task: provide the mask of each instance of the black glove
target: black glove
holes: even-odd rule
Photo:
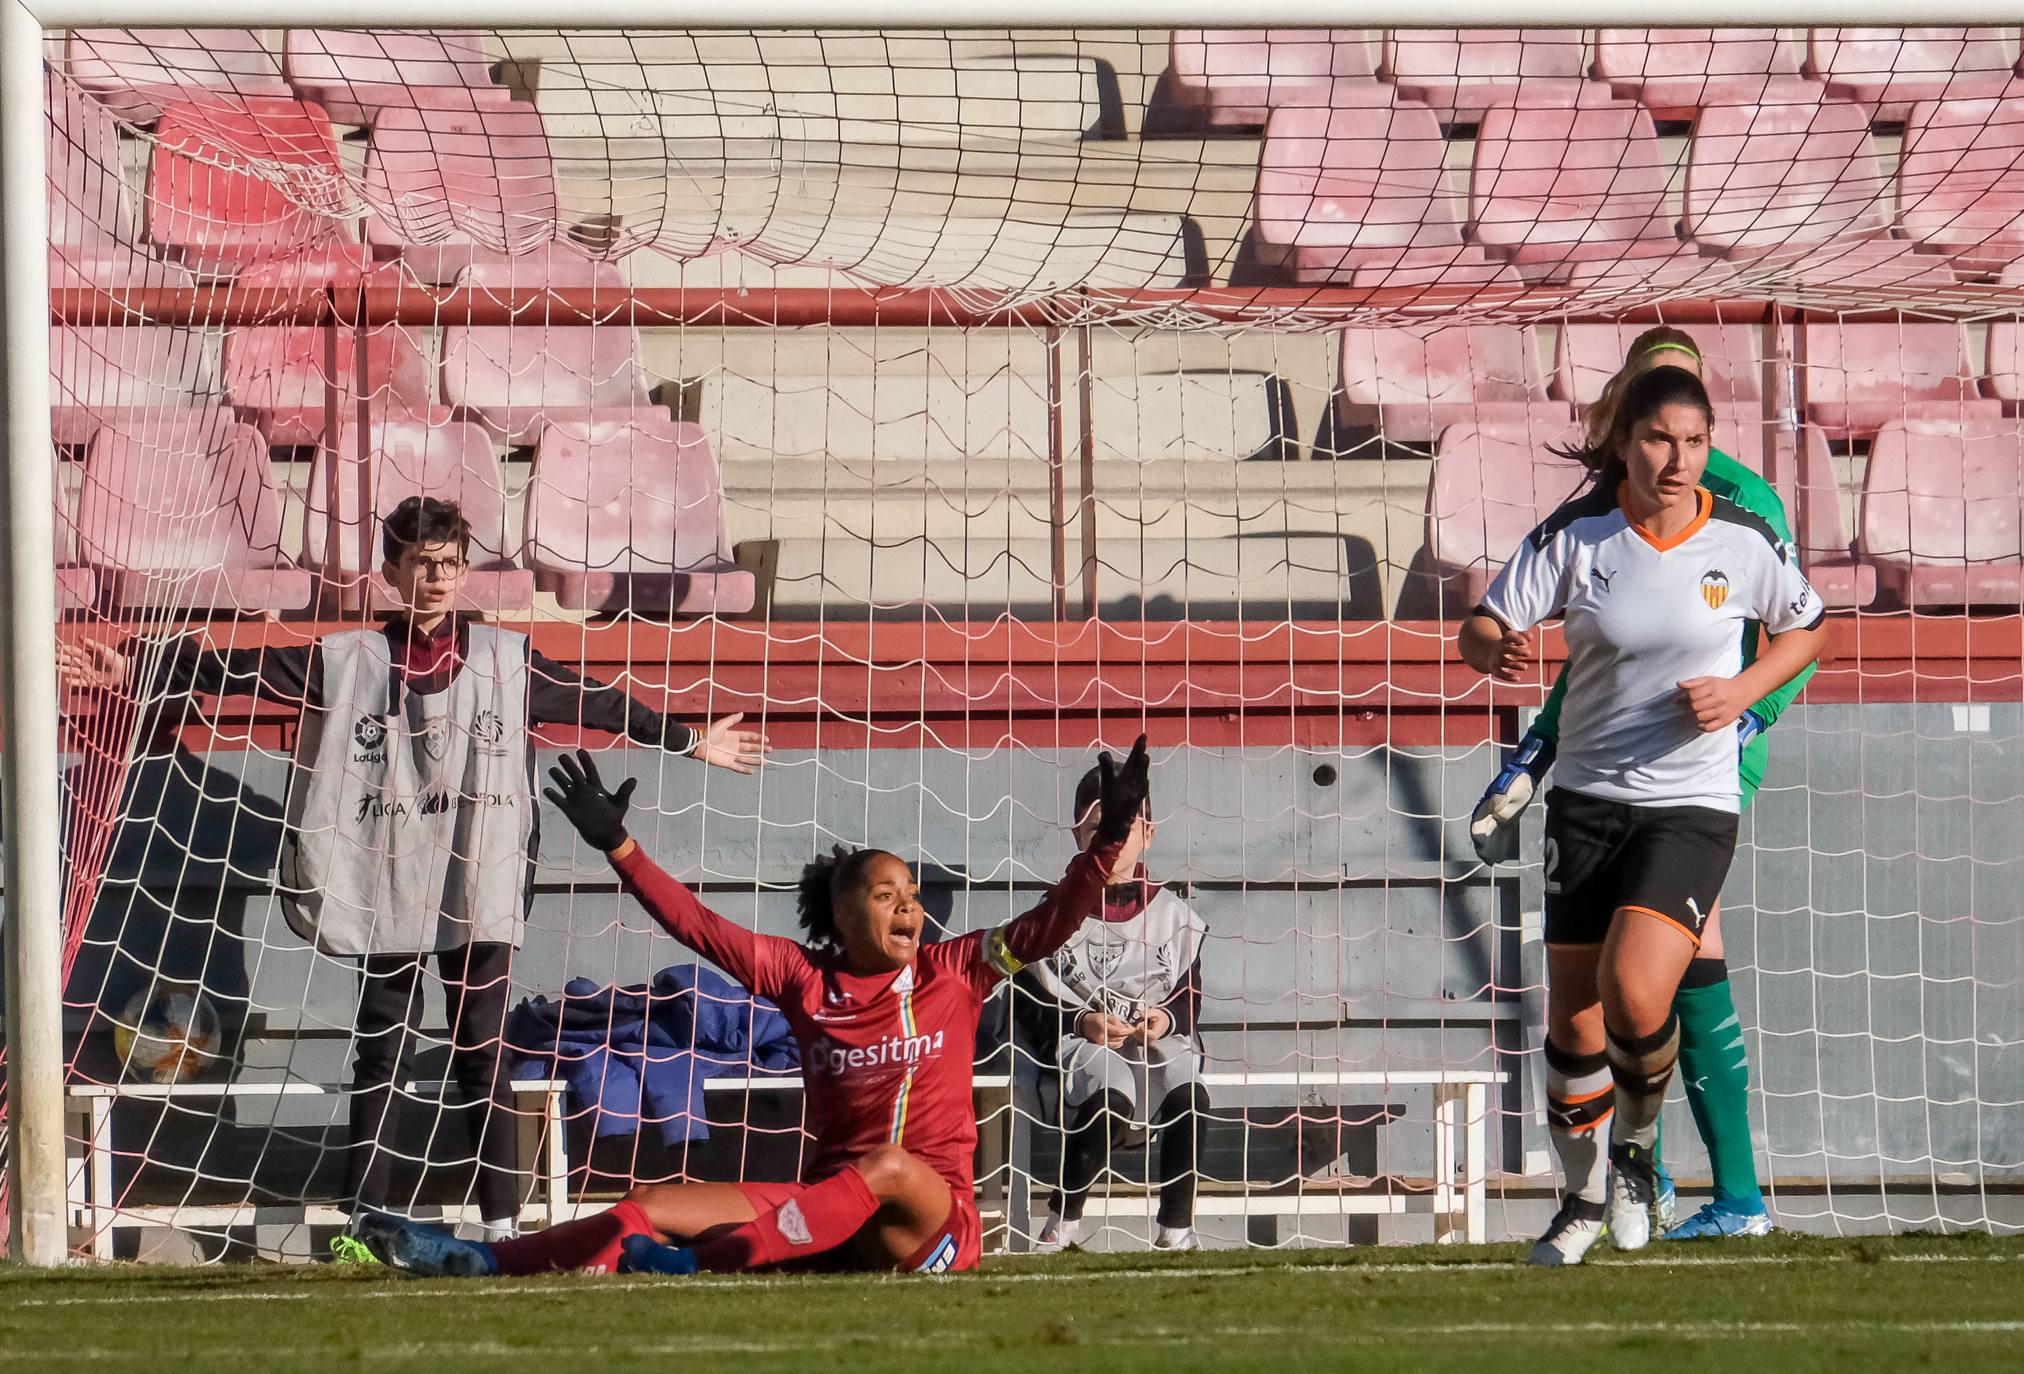
[[[1122,840],[1129,834],[1133,823],[1142,813],[1148,796],[1149,784],[1149,759],[1146,736],[1141,733],[1121,769],[1107,751],[1100,752],[1097,762],[1099,777],[1099,817],[1095,833],[1096,843],[1107,844]]]
[[[544,795],[572,823],[585,842],[607,855],[621,847],[628,837],[623,820],[638,779],[629,778],[613,793],[605,790],[594,760],[588,751],[579,749],[573,759],[565,753],[549,775],[555,786],[544,790]]]

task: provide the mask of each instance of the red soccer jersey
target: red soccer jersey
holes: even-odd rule
[[[1051,954],[1101,905],[1104,881],[1121,845],[1110,845],[1079,855],[1038,906],[1000,928],[924,945],[910,965],[894,973],[863,977],[845,971],[840,953],[746,930],[704,907],[692,891],[657,866],[630,840],[611,859],[625,887],[672,936],[705,956],[751,991],[775,1002],[786,1016],[800,1046],[806,1084],[807,1118],[816,1146],[806,1176],[813,1181],[832,1175],[880,1144],[898,1144],[933,1167],[962,1198],[972,1195],[977,1128],[972,1097],[976,1032],[983,1001],[1005,975]]]

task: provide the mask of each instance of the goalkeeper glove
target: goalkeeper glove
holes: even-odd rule
[[[1753,710],[1745,710],[1738,719],[1735,727],[1739,749],[1746,746],[1752,739],[1766,728],[1761,718],[1757,716]]]
[[[588,844],[607,855],[623,846],[628,836],[623,820],[638,779],[629,778],[614,792],[606,791],[592,755],[580,748],[573,759],[565,752],[548,774],[555,786],[544,789],[544,796],[561,811]]]
[[[1519,819],[1532,800],[1540,780],[1551,767],[1557,751],[1556,743],[1533,730],[1524,736],[1490,784],[1471,817],[1470,838],[1481,861],[1492,865],[1516,858],[1519,833]]]
[[[1099,777],[1099,817],[1094,837],[1098,844],[1114,843],[1127,837],[1143,811],[1149,794],[1149,759],[1146,736],[1141,734],[1121,767],[1107,750],[1099,754],[1097,762]]]

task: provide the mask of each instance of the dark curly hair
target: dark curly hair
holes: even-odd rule
[[[835,895],[841,889],[858,881],[871,861],[889,852],[873,848],[850,849],[837,844],[827,856],[817,858],[805,865],[798,883],[797,908],[800,923],[811,941],[834,946],[838,944],[834,910]]]

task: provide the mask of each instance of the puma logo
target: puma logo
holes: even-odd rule
[[[1592,580],[1598,584],[1603,592],[1608,593],[1611,589],[1610,584],[1614,577],[1615,573],[1604,573],[1598,569],[1591,572]]]

